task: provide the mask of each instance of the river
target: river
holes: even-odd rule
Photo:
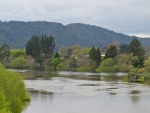
[[[149,107],[150,93],[150,86],[141,84],[123,82],[123,77],[127,73],[112,73],[114,74],[106,73],[89,73],[67,72],[53,72],[29,71],[23,70],[25,71],[19,71],[25,79],[25,85],[31,96],[31,102],[27,106],[22,113],[143,113],[149,113],[150,111]]]

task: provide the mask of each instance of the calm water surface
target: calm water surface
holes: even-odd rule
[[[126,73],[118,73],[114,74],[102,73],[89,73],[67,72],[56,72],[58,73],[43,72],[25,71],[21,72],[25,79],[26,88],[29,92],[31,96],[31,101],[26,108],[22,113],[150,113],[150,107],[149,103],[150,99],[150,86],[146,85],[132,83],[128,83],[122,82],[122,76],[126,75]]]

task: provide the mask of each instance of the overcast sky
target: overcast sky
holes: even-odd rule
[[[62,23],[62,24],[66,25],[70,23],[82,23],[99,26],[117,32],[131,35],[146,36],[150,36],[150,0],[0,0],[0,20],[3,21],[19,20],[20,21],[45,21]]]

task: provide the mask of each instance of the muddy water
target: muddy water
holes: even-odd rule
[[[139,84],[122,82],[122,76],[127,75],[124,73],[109,74],[107,73],[88,73],[66,72],[60,72],[56,73],[44,72],[33,72],[29,71],[31,72],[22,72],[22,75],[26,78],[25,83],[28,90],[31,96],[31,101],[27,107],[22,113],[150,113],[150,107],[149,103],[150,99],[150,86]]]

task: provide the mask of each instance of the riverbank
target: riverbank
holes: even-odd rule
[[[21,113],[22,109],[23,111],[24,106],[24,102],[29,101],[30,101],[30,97],[25,87],[24,81],[22,76],[20,74],[12,72],[7,70],[0,64],[0,113]]]

